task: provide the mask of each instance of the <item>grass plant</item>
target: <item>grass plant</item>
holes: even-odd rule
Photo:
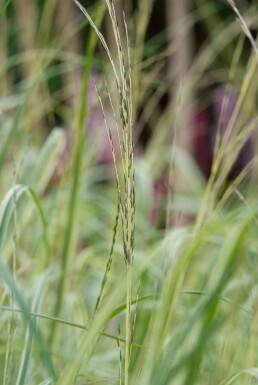
[[[257,4],[244,1],[240,8],[236,2],[228,0],[224,5],[194,0],[192,10],[181,23],[187,33],[197,24],[206,30],[207,38],[194,55],[182,81],[171,85],[166,66],[177,50],[177,41],[169,30],[169,45],[162,41],[164,34],[156,37],[159,53],[148,38],[148,27],[156,1],[126,2],[126,15],[117,11],[117,3],[112,0],[96,2],[89,8],[74,0],[75,17],[67,25],[55,23],[55,13],[62,6],[61,2],[28,2],[29,13],[38,15],[31,28],[35,35],[26,40],[13,25],[24,26],[24,19],[14,24],[22,14],[16,11],[22,3],[8,0],[0,4],[0,20],[3,39],[0,43],[0,57],[4,58],[0,73],[0,113],[1,133],[0,158],[0,382],[4,385],[83,385],[98,384],[141,385],[205,385],[256,384],[258,380],[257,329],[257,225],[258,211],[255,142],[257,123],[257,45],[254,32],[257,28]],[[193,110],[200,105],[212,108],[211,89],[217,82],[226,86],[219,118],[210,178],[206,181],[192,155],[179,148],[177,140],[184,112],[182,99],[193,94]],[[254,156],[231,182],[230,171],[249,138],[253,138]],[[227,128],[223,134],[223,121],[232,88],[237,90],[237,101]],[[85,54],[69,51],[71,47],[81,31],[85,31]],[[175,215],[185,215],[189,220],[180,227],[172,227]],[[137,145],[148,125],[149,137],[143,150]],[[109,161],[99,161],[105,149],[108,142]],[[181,175],[180,189],[173,189],[175,175]],[[104,18],[109,23],[113,36],[106,37]],[[165,95],[169,100],[162,106]]]

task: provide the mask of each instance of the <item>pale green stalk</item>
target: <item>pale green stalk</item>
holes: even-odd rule
[[[130,363],[131,343],[132,336],[131,333],[132,332],[131,325],[131,307],[132,297],[131,299],[132,291],[132,268],[131,264],[127,264],[127,289],[126,294],[127,295],[126,302],[126,336],[125,341],[126,339],[125,348],[125,369],[124,380],[124,384],[127,385],[129,384],[129,367]]]
[[[129,379],[129,366],[130,362],[132,325],[131,324],[132,271],[133,255],[134,231],[135,196],[134,183],[133,149],[132,136],[132,100],[130,70],[130,61],[129,38],[126,23],[125,24],[127,47],[127,60],[125,63],[125,57],[123,52],[122,41],[120,34],[115,8],[112,0],[106,0],[115,40],[118,57],[118,65],[116,65],[106,41],[87,11],[77,0],[74,0],[89,21],[100,40],[106,52],[112,67],[119,100],[119,107],[120,127],[122,132],[121,139],[121,147],[120,147],[123,169],[123,174],[120,178],[117,168],[112,136],[111,131],[108,126],[103,109],[103,105],[100,97],[100,102],[109,139],[114,162],[115,171],[117,183],[119,203],[121,210],[121,216],[123,239],[124,254],[127,273],[126,308],[126,331],[125,362],[124,384],[128,385]],[[110,107],[114,108],[112,102]],[[118,139],[120,143],[120,133]]]
[[[87,104],[87,97],[89,76],[91,67],[91,61],[96,42],[95,35],[91,33],[85,56],[84,72],[83,76],[79,110],[77,114],[77,120],[75,125],[76,139],[76,148],[73,167],[72,184],[68,207],[67,220],[64,240],[61,263],[61,272],[57,287],[57,293],[54,311],[54,316],[59,317],[63,304],[67,278],[67,273],[69,269],[72,256],[74,252],[76,240],[77,214],[78,212],[78,197],[83,158],[85,129],[85,124],[87,116],[87,110],[85,107]],[[50,341],[52,342],[55,335],[56,323],[53,324],[50,335]]]

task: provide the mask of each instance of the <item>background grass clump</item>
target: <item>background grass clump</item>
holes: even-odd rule
[[[81,385],[98,383],[134,385],[253,384],[258,383],[257,326],[258,290],[257,282],[258,215],[256,157],[258,52],[256,40],[258,8],[255,1],[174,1],[142,0],[138,2],[119,0],[68,2],[7,0],[0,3],[0,127],[0,382],[4,385]]]

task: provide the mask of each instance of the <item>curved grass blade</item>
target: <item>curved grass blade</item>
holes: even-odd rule
[[[66,140],[65,130],[60,128],[55,128],[50,134],[47,139],[42,149],[39,154],[35,167],[34,172],[32,179],[33,183],[35,186],[36,190],[39,194],[43,192],[53,174],[60,156],[65,148]]]
[[[22,312],[23,319],[25,324],[30,330],[31,335],[33,335],[39,349],[39,353],[41,357],[42,363],[47,370],[48,374],[51,378],[56,378],[56,372],[55,367],[52,361],[51,356],[47,347],[45,343],[45,339],[42,336],[33,317],[31,317],[28,307],[23,296],[22,291],[18,285],[15,281],[9,269],[4,264],[0,258],[0,277],[6,284],[8,288],[12,294],[15,302],[17,303],[20,308]]]
[[[30,316],[33,317],[59,323],[63,325],[69,326],[80,329],[85,330],[89,330],[87,329],[89,328],[84,325],[58,318],[48,315],[40,313],[30,312]],[[126,342],[125,338],[108,333],[104,332],[99,332],[100,335],[107,338],[117,341],[119,338],[120,342],[126,343],[124,342]],[[22,313],[22,310],[15,308],[0,305],[0,310],[11,312],[20,313]],[[133,343],[133,346],[139,348],[143,346],[137,343]]]
[[[16,385],[22,385],[26,384],[26,380],[30,362],[30,360],[32,353],[32,348],[34,341],[35,336],[32,329],[27,324],[24,347],[21,358],[20,364],[16,381]],[[32,303],[31,312],[38,312],[40,309],[47,284],[50,277],[51,271],[53,269],[48,269],[48,270],[41,280],[38,287]],[[38,327],[38,318],[34,321],[35,323],[35,327]]]
[[[9,240],[8,231],[10,231],[11,223],[12,218],[17,205],[24,194],[27,194],[30,198],[34,205],[38,214],[42,227],[43,232],[43,236],[45,243],[47,251],[49,252],[50,248],[47,236],[47,225],[41,205],[39,200],[35,192],[29,187],[24,185],[18,184],[9,190],[5,196],[0,207],[0,251],[3,250],[4,246]]]
[[[16,185],[16,186],[9,190],[7,194],[6,194],[2,203],[0,207],[0,251],[2,250],[7,238],[7,234],[8,228],[10,225],[11,219],[17,203],[21,197],[27,190],[27,186],[21,185]]]

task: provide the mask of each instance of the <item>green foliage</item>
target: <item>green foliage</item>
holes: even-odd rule
[[[161,35],[148,42],[146,35],[154,1],[142,0],[133,8],[127,3],[126,21],[118,5],[108,0],[85,9],[76,0],[73,9],[78,14],[59,31],[54,15],[64,11],[62,2],[30,2],[28,11],[39,18],[28,26],[35,35],[12,32],[12,21],[19,18],[18,1],[3,1],[0,7],[1,31],[0,54],[3,58],[0,74],[0,114],[1,132],[0,157],[0,382],[4,385],[77,385],[98,383],[134,385],[206,385],[257,384],[257,303],[258,297],[257,274],[257,229],[258,217],[256,156],[232,182],[228,180],[231,168],[248,139],[257,129],[257,46],[252,33],[257,27],[257,6],[243,2],[244,10],[229,0],[229,7],[197,0],[182,24],[186,31],[196,25],[207,30],[207,39],[198,48],[185,79],[171,88],[164,74],[168,57],[176,51],[173,40],[169,49]],[[210,94],[204,101],[208,88],[219,82],[240,90],[234,113],[229,124],[229,141],[217,134],[211,174],[207,182],[194,160],[177,142],[177,124],[184,111],[180,100],[190,93],[195,94],[193,105],[203,104],[211,108]],[[86,25],[88,33],[85,43],[85,54],[73,53],[69,44]],[[149,138],[144,149],[133,150],[133,146],[148,125]],[[100,160],[105,143],[109,143],[112,162]],[[99,81],[94,78],[94,64],[101,62],[103,73]],[[167,225],[180,216],[185,219],[180,227]],[[180,189],[174,189],[174,178],[181,177]],[[171,94],[166,107],[159,101]],[[95,114],[101,117],[90,123]],[[93,96],[89,93],[93,82]]]

